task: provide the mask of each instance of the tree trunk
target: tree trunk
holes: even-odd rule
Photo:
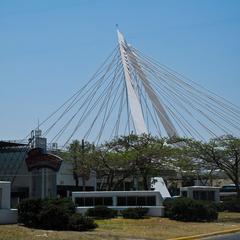
[[[147,176],[143,176],[143,184],[144,190],[149,190],[148,177]]]
[[[86,191],[86,181],[85,177],[82,177],[83,191]]]
[[[113,189],[113,181],[114,177],[113,174],[111,174],[108,176],[107,183],[107,191],[112,191]]]
[[[77,174],[73,173],[73,175],[75,182],[75,186],[78,187],[79,185],[79,180]]]

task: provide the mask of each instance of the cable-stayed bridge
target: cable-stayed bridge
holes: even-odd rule
[[[127,43],[122,33],[117,29],[118,44],[89,81],[79,90],[58,108],[39,125],[43,130],[43,136],[47,137],[50,143],[61,142],[65,147],[72,139],[81,138],[97,144],[121,135],[127,135],[131,133],[139,134],[148,133],[162,137],[166,136],[171,137],[188,137],[203,140],[222,135],[229,134],[239,136],[240,130],[240,109],[232,103],[199,85],[166,66],[147,56]]]

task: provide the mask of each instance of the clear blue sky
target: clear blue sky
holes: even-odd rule
[[[64,0],[43,0],[39,1],[31,0],[0,0],[0,79],[1,83],[0,100],[0,139],[18,139],[24,137],[37,123],[37,119],[43,120],[48,115],[87,81],[106,57],[117,44],[115,23],[118,23],[127,40],[139,50],[163,63],[240,106],[239,90],[240,86],[240,0],[119,0]]]

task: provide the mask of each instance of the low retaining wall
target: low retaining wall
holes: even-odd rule
[[[18,214],[18,210],[16,209],[0,209],[0,224],[13,224],[17,223]]]

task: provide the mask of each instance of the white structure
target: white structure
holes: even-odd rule
[[[138,84],[134,79],[131,74],[132,68],[137,69],[136,73],[138,74],[139,79],[142,83],[149,98],[150,99],[158,117],[164,128],[169,137],[178,136],[177,131],[167,113],[163,105],[160,100],[155,91],[151,86],[149,81],[143,71],[138,61],[136,56],[133,51],[129,47],[122,33],[118,29],[117,31],[118,35],[118,39],[121,56],[124,72],[128,98],[132,117],[135,129],[137,134],[148,133],[144,119],[140,101],[139,99],[137,86]]]
[[[11,184],[10,182],[0,181],[0,224],[10,224],[17,223],[17,209],[11,209],[11,195],[10,197],[11,189]]]
[[[171,196],[164,181],[162,177],[155,177],[151,180],[152,184],[151,187],[152,190],[160,192],[161,195],[163,199],[168,198],[172,197]]]
[[[117,30],[120,50],[122,63],[123,65],[124,72],[126,85],[129,102],[130,105],[131,113],[136,131],[136,133],[140,135],[140,134],[147,133],[147,129],[145,125],[144,119],[141,107],[138,96],[134,88],[134,83],[132,79],[130,71],[131,71],[129,63],[131,62],[127,53],[127,44],[121,32]]]
[[[184,197],[188,197],[197,200],[202,200],[218,202],[220,201],[220,195],[219,191],[220,189],[219,187],[201,186],[187,186],[189,187],[184,187],[180,188],[180,196]]]
[[[164,216],[164,208],[162,204],[164,198],[159,191],[97,191],[95,192],[72,192],[72,198],[73,202],[77,205],[77,213],[86,213],[87,209],[96,206],[103,205],[112,208],[116,210],[122,210],[128,208],[143,207],[149,209],[147,215],[152,216]]]

